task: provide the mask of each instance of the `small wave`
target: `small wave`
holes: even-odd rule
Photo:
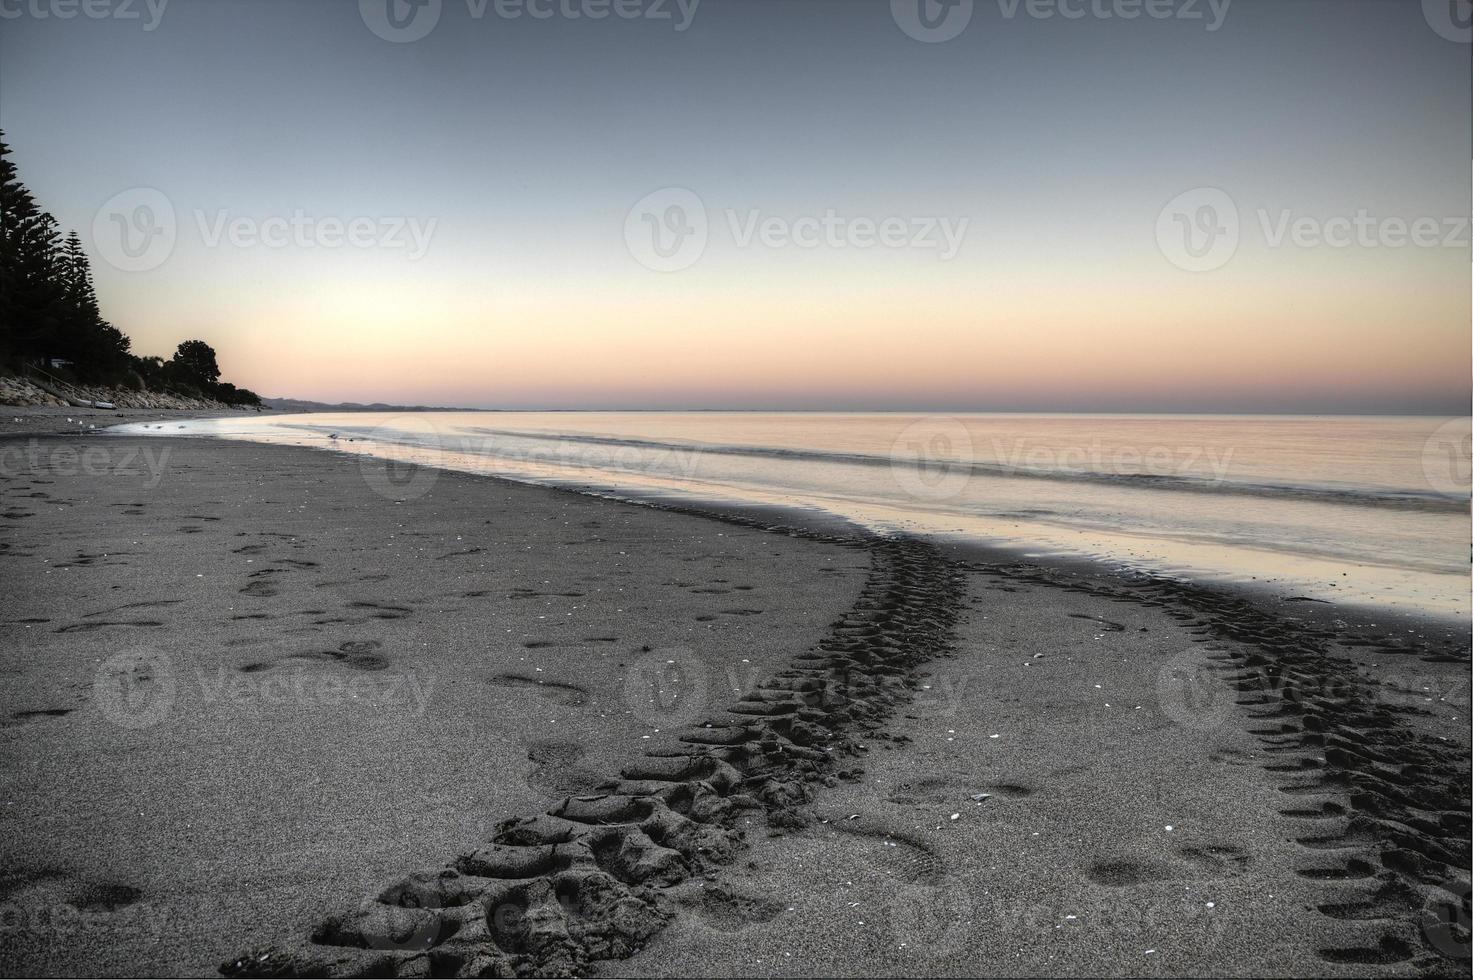
[[[501,429],[489,427],[465,427],[455,432],[549,444],[594,446],[667,452],[688,458],[701,454],[886,467],[905,467],[953,472],[962,471],[979,476],[1095,484],[1170,492],[1233,495],[1442,513],[1468,512],[1470,497],[1425,490],[1257,482],[1178,474],[1123,473],[1013,466],[994,462],[931,461],[828,450],[694,442],[675,442],[615,436]],[[485,443],[468,445],[453,437],[444,440],[443,449],[514,458],[522,457],[510,447]],[[406,430],[403,442],[426,446],[426,435]],[[535,456],[546,461],[572,463],[578,461],[549,453]],[[375,438],[385,439],[387,432],[381,428],[372,430]]]

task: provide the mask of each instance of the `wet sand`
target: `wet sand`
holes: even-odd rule
[[[382,464],[284,446],[91,436],[37,440],[35,457],[5,466],[3,690],[7,927],[0,944],[4,973],[540,972],[621,975],[1407,974],[1467,972],[1468,682],[1467,633],[1386,636],[1318,610],[1272,608],[1215,590],[944,552],[928,545],[659,510],[459,474],[385,470]]]
[[[262,415],[284,414],[270,409],[260,411],[223,409],[215,411],[157,409],[102,409],[85,407],[23,406],[0,405],[0,438],[19,439],[49,435],[93,434],[110,426],[126,423],[144,423],[165,424],[203,418],[231,418]]]

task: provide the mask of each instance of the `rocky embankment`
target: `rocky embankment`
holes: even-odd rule
[[[13,376],[0,376],[0,404],[18,406],[44,406],[63,407],[100,402],[109,403],[119,408],[193,410],[218,410],[232,408],[226,404],[208,399],[183,397],[174,394],[126,389],[100,388],[49,383],[43,388],[29,380]]]

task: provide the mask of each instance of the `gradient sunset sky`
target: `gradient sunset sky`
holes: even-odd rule
[[[701,0],[693,13],[668,0],[669,18],[498,17],[494,0],[443,0],[434,27],[418,41],[387,41],[370,29],[374,1],[293,0],[170,0],[154,27],[146,0],[134,0],[140,19],[38,16],[53,0],[6,0],[0,27],[0,120],[23,178],[46,208],[90,245],[104,314],[133,338],[135,352],[168,354],[180,340],[201,337],[217,348],[227,379],[268,396],[487,407],[1468,413],[1470,393],[1470,44],[1436,31],[1418,1],[1232,0],[1219,25],[1207,0],[1192,5],[1204,19],[1036,18],[1006,0],[978,0],[965,30],[939,44],[908,36],[887,0]],[[936,248],[743,245],[730,223],[829,213],[848,219],[968,222],[954,258]],[[211,244],[219,219],[258,222],[299,212],[306,218],[434,221],[427,249]],[[1242,218],[1237,254],[1211,272],[1181,269],[1157,238],[1163,207],[1194,187],[1224,190]],[[707,213],[708,242],[697,260],[676,272],[648,269],[625,235],[636,202],[670,186],[694,192]],[[1464,221],[1456,247],[1272,244],[1262,222],[1347,217]],[[139,187],[160,191],[174,211],[175,242],[166,259],[141,272],[116,268],[93,220],[121,193]],[[646,13],[655,0],[622,0]]]

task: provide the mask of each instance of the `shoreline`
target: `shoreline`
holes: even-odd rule
[[[1473,628],[1460,617],[1385,605],[1328,600],[1288,594],[1297,590],[1270,582],[1246,582],[1206,575],[1174,575],[1163,572],[1125,568],[1108,558],[1057,554],[1030,554],[1033,546],[976,541],[959,541],[943,536],[899,532],[893,537],[923,542],[964,564],[1024,567],[1051,574],[1096,577],[1128,584],[1170,582],[1239,599],[1277,615],[1290,615],[1324,626],[1357,631],[1365,641],[1383,641],[1404,647],[1407,632],[1420,632],[1431,653],[1467,650]],[[799,507],[760,507],[733,503],[727,506],[691,500],[675,503],[587,488],[546,484],[532,484],[626,504],[704,516],[714,520],[751,519],[825,533],[846,527],[856,536],[888,536],[819,510]]]
[[[1425,610],[1298,596],[1296,587],[1278,584],[1271,580],[1250,582],[1202,574],[1172,574],[1162,571],[1126,568],[1111,558],[1063,554],[1031,554],[1036,546],[957,539],[942,535],[875,531],[848,519],[817,508],[713,501],[670,494],[646,496],[571,482],[540,482],[446,467],[434,467],[417,462],[410,465],[560,491],[621,504],[744,524],[790,527],[804,533],[835,534],[859,539],[892,537],[923,542],[963,563],[978,561],[988,566],[1013,565],[1033,567],[1045,572],[1103,577],[1127,583],[1172,582],[1228,595],[1284,616],[1291,612],[1318,625],[1357,630],[1368,641],[1382,640],[1404,646],[1407,632],[1415,632],[1437,652],[1468,648],[1473,629],[1462,617]],[[356,458],[354,454],[338,449],[305,447]]]
[[[1460,616],[1392,606],[1285,595],[1296,589],[1269,581],[1251,582],[1200,574],[1189,576],[1123,568],[1108,558],[1059,554],[1037,555],[1032,545],[952,540],[944,536],[920,535],[920,539],[959,556],[976,556],[986,563],[1023,563],[1066,573],[1102,574],[1128,581],[1150,579],[1175,580],[1232,595],[1283,612],[1288,603],[1302,604],[1301,614],[1310,620],[1343,619],[1370,637],[1400,640],[1407,630],[1418,631],[1440,646],[1456,646],[1467,639],[1464,620]],[[873,533],[848,519],[813,508],[751,505],[733,501],[728,505],[695,499],[641,497],[587,485],[524,481],[493,474],[476,474],[488,479],[567,492],[602,500],[719,519],[752,517],[825,533],[843,533],[847,527],[857,536]],[[113,425],[236,417],[246,410],[112,410],[2,406],[22,412],[17,424],[6,411],[0,411],[0,440],[57,435],[108,434],[106,426],[84,431],[85,424],[110,418]],[[37,428],[35,416],[70,418],[82,422],[76,429],[59,423]],[[267,415],[298,414],[302,412],[267,409],[255,414]],[[316,451],[353,456],[340,450],[309,447]],[[434,467],[440,473],[467,473],[472,471]],[[216,438],[190,435],[181,438]]]
[[[210,410],[188,409],[135,409],[131,408],[103,409],[88,407],[26,406],[0,405],[0,441],[63,435],[97,434],[112,426],[136,422],[185,422],[199,419],[230,418],[248,415],[287,414],[267,409],[258,412],[254,409],[228,409]]]
[[[1370,623],[1380,617],[1435,627],[1458,626],[1467,616],[1467,592],[1471,582],[1466,554],[1454,559],[1441,547],[1439,563],[1371,557],[1349,540],[1346,547],[1309,549],[1275,548],[1271,541],[1234,547],[1193,541],[1190,534],[1172,533],[1169,523],[1152,533],[1043,521],[988,528],[1007,515],[985,514],[967,534],[883,503],[853,509],[840,494],[836,505],[820,493],[808,502],[797,496],[730,489],[746,500],[722,499],[726,492],[697,482],[686,487],[661,478],[627,485],[617,468],[589,477],[576,472],[521,472],[514,452],[505,467],[492,456],[434,453],[362,436],[350,429],[344,443],[328,442],[329,427],[316,425],[317,437],[299,432],[284,433],[267,424],[254,434],[208,433],[344,451],[395,459],[398,465],[421,464],[438,472],[454,469],[638,503],[674,504],[713,514],[769,510],[788,513],[804,525],[838,526],[848,521],[886,533],[914,533],[949,549],[958,543],[971,550],[1011,552],[1025,559],[1051,565],[1098,562],[1127,577],[1138,573],[1189,580],[1243,594],[1260,591],[1265,599],[1331,603]],[[1442,530],[1454,538],[1466,534],[1466,520],[1453,520]],[[1342,521],[1374,520],[1375,507],[1363,513],[1341,515]],[[370,444],[367,448],[351,445],[361,440]],[[638,445],[618,438],[618,445]]]
[[[770,909],[778,899],[757,894],[783,895],[805,886],[776,867],[753,872],[730,859],[811,846],[832,832],[834,799],[862,808],[866,826],[894,807],[936,806],[925,794],[897,804],[898,793],[880,799],[864,768],[887,774],[887,760],[908,758],[920,750],[908,747],[928,724],[945,724],[979,710],[993,711],[992,700],[1014,685],[1033,685],[1054,660],[1053,647],[1089,639],[1068,633],[1073,622],[1103,630],[1090,643],[1105,641],[1145,644],[1129,656],[1150,658],[1144,668],[1112,667],[1101,677],[1110,683],[1143,683],[1161,703],[1152,706],[1170,730],[1204,743],[1203,778],[1243,780],[1263,769],[1264,792],[1308,798],[1343,808],[1287,818],[1295,831],[1311,861],[1280,881],[1262,859],[1251,873],[1236,866],[1236,858],[1213,871],[1223,887],[1236,880],[1265,874],[1276,892],[1310,887],[1321,916],[1343,932],[1322,939],[1319,920],[1271,928],[1254,919],[1254,932],[1278,935],[1281,946],[1239,962],[1197,939],[1198,969],[1280,969],[1300,937],[1306,941],[1297,968],[1342,973],[1379,963],[1381,972],[1397,973],[1409,967],[1425,969],[1443,955],[1456,957],[1459,935],[1431,933],[1419,918],[1426,914],[1409,898],[1432,886],[1432,894],[1456,894],[1456,884],[1427,886],[1461,831],[1466,856],[1466,820],[1460,832],[1455,820],[1443,828],[1403,809],[1420,801],[1435,804],[1427,812],[1448,813],[1448,797],[1466,799],[1466,760],[1425,747],[1426,740],[1466,737],[1466,695],[1461,705],[1462,728],[1445,717],[1412,713],[1415,706],[1388,704],[1389,698],[1415,699],[1414,692],[1391,693],[1384,682],[1408,671],[1407,662],[1426,650],[1355,645],[1363,642],[1334,620],[1339,610],[1308,609],[1317,603],[1294,604],[1291,610],[1261,608],[1217,589],[1194,584],[1116,576],[1097,566],[1069,568],[1017,562],[1015,555],[954,554],[943,557],[934,543],[784,526],[783,515],[774,512],[718,516],[675,505],[641,504],[640,509],[662,515],[644,523],[663,534],[672,521],[689,527],[722,526],[752,537],[753,545],[736,567],[751,565],[765,542],[810,541],[824,553],[866,554],[871,564],[864,583],[852,582],[842,595],[829,591],[834,612],[827,629],[811,631],[812,643],[799,647],[783,642],[760,673],[748,673],[747,698],[730,704],[743,708],[735,722],[703,729],[702,718],[684,719],[706,733],[698,751],[702,761],[662,770],[670,762],[649,762],[655,769],[638,769],[637,754],[605,754],[606,766],[590,765],[581,788],[583,797],[616,791],[617,802],[580,800],[578,793],[548,810],[550,816],[504,822],[485,835],[480,858],[455,861],[456,873],[446,878],[437,870],[392,877],[352,914],[316,919],[318,941],[281,948],[282,935],[260,945],[282,951],[256,964],[221,957],[236,972],[256,972],[288,966],[321,966],[327,954],[338,967],[419,969],[427,956],[440,966],[500,963],[502,968],[538,964],[556,969],[595,968],[605,953],[630,954],[633,972],[719,971],[719,967],[754,969],[749,957],[754,935],[778,942],[771,930],[784,930],[782,908]],[[988,630],[987,620],[1011,615],[1043,616],[1036,630],[1008,631],[1009,642],[1023,644],[1031,671],[1015,670],[1001,685],[959,696],[940,715],[906,708],[927,689],[926,679],[961,669],[973,658],[987,659],[990,645],[977,646],[976,630]],[[1171,716],[1172,704],[1162,700],[1171,675],[1163,673],[1184,650],[1196,651],[1186,664],[1193,683],[1228,685],[1241,696],[1238,706],[1225,709],[1245,716],[1239,739],[1255,747],[1262,760],[1246,766],[1206,755],[1208,740],[1225,738],[1230,722],[1202,730]],[[253,472],[243,459],[276,459],[278,481],[290,487],[298,473],[339,473],[360,481],[363,462],[346,455],[251,443],[150,437],[127,442],[203,447],[192,455],[241,478]],[[442,471],[453,475],[440,490],[472,507],[499,493],[559,510],[575,506],[591,514],[630,514],[605,495],[523,484],[497,478]],[[946,824],[944,812],[935,836],[984,834],[955,854],[916,831],[879,823],[865,840],[882,840],[884,861],[908,847],[920,862],[968,861],[994,831]],[[1074,686],[1066,672],[1041,690],[1020,686],[1037,702],[1030,715],[1099,734],[1121,723],[1069,709],[1059,716],[1047,700]],[[1120,778],[1103,769],[1068,777],[1061,768],[1040,774],[1026,795],[1011,790],[983,795],[1048,808],[1049,788],[1076,779],[1098,780],[1095,791],[1116,792]],[[1131,888],[1150,888],[1151,874],[1134,886],[1119,884],[1086,860],[1083,878],[1051,871],[1068,885],[1066,893],[1096,892],[1109,898],[1129,899]],[[1428,800],[1405,798],[1385,788],[1380,770],[1393,761],[1413,766],[1436,783]],[[1460,658],[1432,664],[1415,659],[1418,677],[1466,678],[1466,641]],[[1362,864],[1381,868],[1368,878],[1373,884],[1389,874],[1377,898],[1347,899],[1342,891],[1355,886]],[[833,951],[832,939],[805,931],[814,953],[840,956],[830,968],[840,973],[868,968]],[[372,500],[361,485],[344,487],[373,510],[427,512],[423,501],[400,504]],[[1107,609],[1124,603],[1142,620],[1137,639],[1112,620]],[[892,925],[926,937],[926,925],[912,909],[891,910]],[[519,910],[500,919],[465,915],[474,908],[460,899],[485,901]],[[510,813],[539,811],[508,798],[483,817],[483,828]],[[841,757],[865,763],[834,764],[827,754],[801,750],[831,741]],[[954,795],[948,789],[941,808],[980,806],[959,788]],[[693,964],[681,951],[689,942],[721,954]],[[1252,735],[1246,724],[1253,716],[1270,717],[1279,730]],[[904,773],[905,779],[945,777],[927,755],[926,770]],[[671,594],[665,589],[655,594],[657,615],[669,619]],[[1174,784],[1166,798],[1178,807],[1190,797],[1188,787]],[[941,876],[928,872],[907,888],[933,889]],[[1189,806],[1202,824],[1222,819],[1195,802]],[[566,898],[571,894],[589,896],[570,920]],[[602,780],[632,766],[621,785],[600,788]],[[1284,727],[1307,715],[1320,727],[1290,731]],[[1247,838],[1231,845],[1250,855],[1261,844]],[[1358,789],[1373,804],[1370,809],[1348,805]],[[1139,764],[1167,746],[1145,752],[1131,750],[1129,758]],[[834,687],[833,673],[851,674],[858,664],[863,672]],[[657,751],[691,752],[690,742],[675,742]],[[1091,657],[1083,648],[1064,657],[1089,664]],[[808,860],[834,861],[832,845]],[[946,756],[950,767],[971,765],[970,758]],[[1074,601],[1088,604],[1077,613],[1058,612]],[[956,600],[939,601],[948,588],[961,588]],[[625,826],[618,831],[586,828],[610,822]],[[844,716],[850,700],[864,707],[856,715]],[[757,677],[777,677],[779,682],[764,690]],[[1409,842],[1399,827],[1422,827]],[[917,629],[930,638],[912,646],[910,640]],[[881,627],[867,621],[875,612],[887,618]],[[966,580],[966,586],[947,586],[948,575]],[[1456,642],[1431,653],[1458,653]],[[1200,867],[1187,858],[1176,859],[1182,868]],[[1141,807],[1141,801],[1124,799],[1122,808]],[[1014,764],[1027,768],[1039,763],[1020,758]],[[699,557],[678,547],[668,554]],[[1147,726],[1131,739],[1159,731]],[[857,733],[866,748],[848,744]],[[1413,746],[1422,757],[1406,763]],[[287,576],[268,575],[267,582],[282,582]],[[618,673],[603,683],[619,687]],[[1281,661],[1291,669],[1270,674]],[[1033,751],[1047,754],[1048,745],[1041,742]],[[745,830],[748,841],[733,836],[734,830]],[[1272,662],[1262,660],[1264,648],[1272,652]],[[613,926],[613,909],[625,916]],[[580,840],[576,847],[551,842]],[[1270,819],[1266,809],[1254,821]],[[984,740],[978,753],[994,746]],[[1271,724],[1252,720],[1254,729]],[[554,768],[567,766],[547,757]],[[1399,924],[1387,934],[1385,923]],[[1354,730],[1349,743],[1342,731]],[[569,703],[572,715],[582,706]],[[600,717],[593,730],[609,721]],[[1369,651],[1375,664],[1360,655]]]

